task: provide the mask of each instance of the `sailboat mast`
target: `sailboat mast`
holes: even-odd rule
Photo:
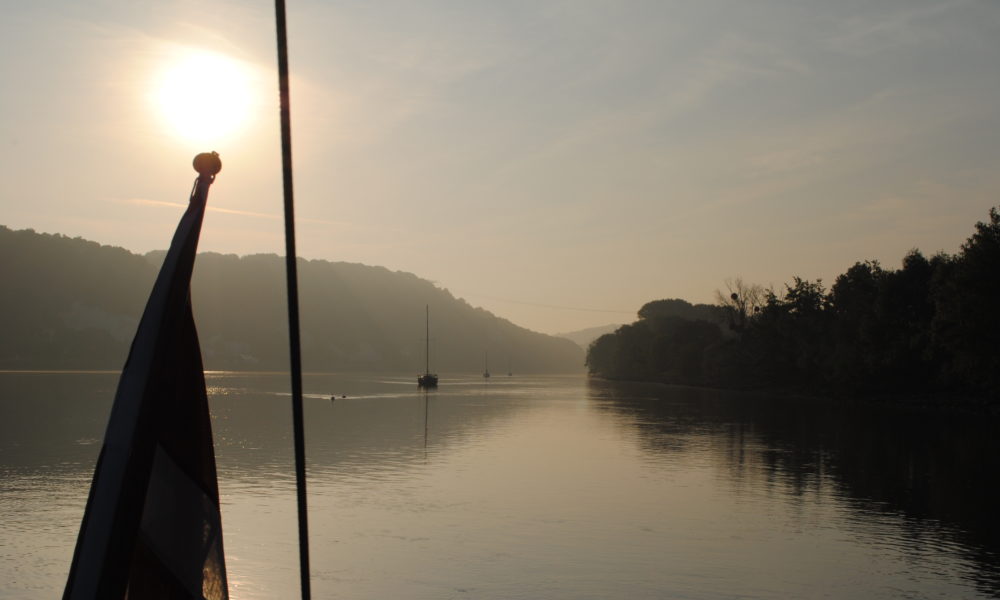
[[[425,373],[430,373],[429,368],[429,305],[425,305]]]

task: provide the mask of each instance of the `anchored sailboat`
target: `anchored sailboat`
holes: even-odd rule
[[[435,388],[438,384],[438,375],[430,372],[429,367],[429,304],[425,309],[425,372],[417,378],[418,387],[425,388]]]

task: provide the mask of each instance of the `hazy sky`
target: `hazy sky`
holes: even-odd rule
[[[669,296],[708,303],[727,277],[779,286],[795,275],[829,281],[858,260],[876,258],[893,267],[910,248],[954,252],[1000,198],[1000,3],[995,0],[923,1],[469,1],[288,1],[298,247],[303,257],[366,263],[414,273],[519,324],[548,333],[631,320],[644,302]],[[217,149],[225,165],[211,194],[200,249],[234,253],[283,252],[273,4],[261,1],[38,0],[5,3],[0,28],[0,225],[79,236],[141,252],[166,247],[194,178],[189,160],[199,151]],[[211,105],[203,90],[232,77],[238,96],[220,120],[235,120],[236,130],[200,141],[161,114],[157,106],[191,100]],[[220,66],[208,82],[196,77],[172,97],[158,91],[167,70],[207,51],[238,61],[237,76]]]

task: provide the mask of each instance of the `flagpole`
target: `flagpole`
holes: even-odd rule
[[[295,458],[297,490],[301,595],[303,600],[310,600],[311,596],[309,569],[309,558],[305,460],[301,363],[295,238],[294,222],[289,77],[285,8],[284,0],[275,0],[279,75],[281,135],[283,178],[289,334]]]
[[[63,595],[64,600],[189,597],[192,589],[211,599],[228,598],[228,594],[211,423],[200,348],[191,306],[190,285],[209,189],[222,166],[217,152],[197,154],[192,165],[199,174],[147,301],[119,379]]]

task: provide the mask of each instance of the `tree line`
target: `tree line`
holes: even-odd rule
[[[1000,409],[1000,214],[992,207],[987,221],[980,222],[957,254],[938,253],[928,258],[918,250],[909,251],[898,269],[887,268],[873,260],[855,263],[827,289],[821,281],[796,277],[780,291],[737,281],[729,283],[729,294],[718,294],[717,305],[692,305],[682,300],[657,300],[640,309],[638,320],[592,342],[585,359],[591,376],[746,389],[779,389],[833,395],[905,396],[940,403],[960,400]]]

